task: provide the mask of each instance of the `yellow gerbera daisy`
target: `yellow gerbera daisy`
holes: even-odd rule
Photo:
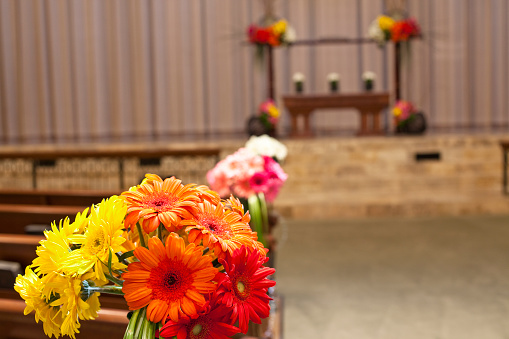
[[[60,335],[60,328],[62,324],[62,318],[60,315],[60,308],[51,306],[43,293],[44,284],[36,273],[35,274],[29,266],[25,270],[25,275],[19,275],[17,276],[14,288],[25,301],[26,305],[24,312],[25,316],[35,310],[35,319],[37,323],[41,320],[43,324],[44,333],[49,337],[55,336],[57,339]]]
[[[99,283],[106,283],[107,280],[104,274],[105,264],[108,263],[110,253],[112,253],[112,269],[122,269],[126,267],[119,262],[115,253],[127,251],[123,245],[126,240],[122,235],[124,226],[123,221],[127,208],[125,202],[117,196],[112,196],[111,198],[104,200],[90,211],[88,226],[84,234],[76,234],[68,237],[69,241],[74,244],[81,245],[81,247],[71,252],[62,263],[63,271],[68,274],[76,273],[82,275],[93,270],[94,271],[93,280]]]

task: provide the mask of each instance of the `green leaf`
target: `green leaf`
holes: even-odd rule
[[[118,257],[119,261],[121,261],[121,262],[128,258],[129,258],[133,256],[134,256],[134,250],[130,251],[124,253]]]
[[[113,276],[112,270],[111,265],[112,267],[112,259],[113,253],[110,247],[109,251],[108,262],[107,267],[108,265],[108,270],[110,275]]]

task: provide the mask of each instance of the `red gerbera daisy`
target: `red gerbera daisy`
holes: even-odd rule
[[[182,219],[189,218],[191,213],[195,210],[200,199],[197,191],[194,187],[194,184],[182,185],[180,180],[173,177],[162,180],[159,176],[152,174],[147,174],[147,179],[134,190],[121,193],[128,205],[127,214],[125,221],[126,228],[134,225],[140,220],[142,226],[145,232],[149,233],[155,230],[162,223],[169,231],[173,231],[178,225]]]
[[[176,336],[179,339],[227,339],[240,332],[239,328],[224,322],[224,316],[227,311],[224,306],[224,305],[213,302],[197,313],[199,314],[195,319],[189,318],[184,318],[177,322],[170,320],[168,320],[161,330],[160,335],[163,337],[172,338]]]
[[[181,317],[197,315],[197,309],[205,305],[205,299],[203,295],[214,291],[216,286],[211,282],[215,277],[218,271],[212,265],[212,257],[203,255],[203,247],[190,244],[186,247],[183,239],[171,233],[167,238],[165,246],[157,237],[150,238],[148,242],[149,249],[140,246],[134,250],[134,255],[141,261],[129,264],[128,271],[122,275],[124,282],[122,291],[130,309],[135,310],[147,306],[147,318],[153,322],[159,322],[165,320],[168,316],[177,323]]]
[[[266,278],[275,272],[275,269],[262,266],[269,258],[261,259],[258,252],[252,251],[249,253],[246,247],[242,245],[242,248],[234,251],[233,255],[226,260],[220,259],[220,263],[224,266],[225,273],[219,281],[216,292],[220,301],[232,310],[231,319],[234,324],[238,319],[240,329],[243,333],[247,333],[249,320],[259,324],[261,323],[261,318],[265,318],[269,316],[270,310],[269,301],[272,300],[267,294],[268,288],[275,285],[275,282]]]

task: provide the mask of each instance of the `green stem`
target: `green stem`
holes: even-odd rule
[[[248,204],[251,217],[252,224],[254,228],[254,230],[258,235],[258,239],[266,248],[266,243],[264,238],[263,229],[263,224],[262,220],[260,204],[259,199],[257,195],[253,195],[248,198]]]
[[[88,288],[91,293],[95,293],[96,292],[109,294],[124,295],[123,291],[122,293],[122,287],[120,286],[116,286],[109,285],[105,286],[98,286],[88,287]]]
[[[136,224],[139,235],[140,241],[141,246],[147,248],[148,248],[145,243],[144,238],[143,232],[141,228],[141,225],[138,223]]]
[[[134,311],[130,319],[124,335],[124,339],[134,339],[134,334],[138,320],[139,319],[141,310],[139,309]]]
[[[157,230],[157,235],[160,240],[163,241],[163,234],[162,236],[163,230],[163,225],[161,222]]]
[[[257,194],[259,199],[262,220],[263,234],[265,235],[269,233],[268,209],[263,191]]]
[[[141,338],[140,335],[140,333],[143,327],[143,325],[146,320],[146,307],[145,307],[141,309],[140,315],[138,319],[134,333],[134,339]]]

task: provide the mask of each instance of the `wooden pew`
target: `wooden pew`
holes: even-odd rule
[[[30,314],[26,316],[22,315],[26,303],[22,300],[0,298],[0,339],[42,339],[47,338],[44,333],[41,323],[37,324],[34,319],[34,315]],[[127,314],[127,310],[102,308],[97,319],[88,321],[81,321],[80,333],[76,338],[85,339],[101,339],[122,338],[128,323]]]
[[[2,222],[0,225],[0,233],[9,234],[25,234],[25,226],[32,224],[44,224],[49,225],[54,221],[58,222],[68,216],[72,222],[78,212],[82,212],[85,208],[80,206],[54,206],[32,205],[20,205],[0,204],[0,219]]]
[[[36,249],[40,241],[45,237],[37,235],[13,234],[0,234],[0,260],[18,262],[24,267],[30,265],[36,256]]]
[[[0,189],[0,204],[17,204],[40,205],[78,206],[90,207],[93,204],[101,203],[102,199],[107,198],[113,195],[118,195],[122,192],[113,191],[91,190],[46,190],[36,189],[32,190],[28,189]]]

